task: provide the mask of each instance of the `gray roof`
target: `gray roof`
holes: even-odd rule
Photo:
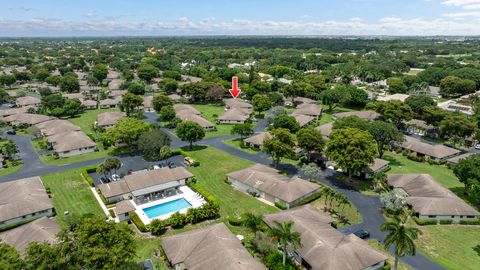
[[[18,104],[20,106],[25,106],[36,105],[41,103],[41,100],[38,98],[30,96],[23,96],[25,97],[20,97],[16,99],[16,104]]]
[[[245,143],[248,143],[259,146],[263,146],[263,142],[265,138],[270,136],[270,133],[266,132],[260,132],[252,136],[245,139],[244,140]]]
[[[305,103],[303,104],[298,106],[292,114],[301,114],[315,117],[319,117],[320,116],[322,112],[322,108],[316,104],[311,104]]]
[[[250,167],[227,174],[227,176],[233,179],[258,190],[274,196],[288,203],[290,203],[304,196],[321,189],[319,185],[296,177],[292,178],[279,174],[278,170],[269,167],[258,163]]]
[[[104,196],[107,198],[125,194],[131,192],[150,187],[174,181],[177,181],[193,177],[193,174],[192,174],[184,168],[180,167],[172,168],[165,167],[162,168],[151,170],[135,172],[130,175],[126,175],[122,180],[99,185],[99,188]]]
[[[293,230],[301,234],[301,247],[296,250],[298,254],[312,266],[312,269],[325,270],[362,270],[367,268],[380,262],[384,261],[388,258],[380,252],[369,246],[367,242],[352,234],[345,235],[333,228],[330,224],[333,219],[320,213],[319,210],[309,205],[295,208],[264,216],[264,221],[271,227],[276,226],[274,221],[280,222],[293,221]]]
[[[81,131],[80,127],[77,126],[67,120],[54,119],[52,120],[43,122],[35,125],[37,127],[38,127],[45,136],[50,136],[61,133],[65,133],[75,131]]]
[[[217,118],[218,120],[235,121],[245,121],[249,118],[252,111],[251,109],[243,109],[236,107],[234,107],[230,109]]]
[[[409,136],[405,136],[405,141],[401,145],[403,148],[425,155],[440,159],[456,155],[460,153],[460,151],[456,149],[439,144],[433,143],[429,143],[425,142],[413,137]]]
[[[98,115],[97,116],[97,125],[101,127],[108,126],[110,126],[116,124],[120,118],[125,117],[126,117],[126,113],[122,112],[105,112]]]
[[[448,189],[444,187],[427,174],[388,174],[388,183],[395,188],[401,188],[408,194],[407,201],[412,207],[414,210],[422,215],[443,215],[447,216],[454,215],[477,216],[480,214],[474,208],[467,204]]]
[[[56,143],[53,146],[54,151],[58,153],[69,151],[86,148],[91,148],[96,146],[96,143],[85,134],[86,133],[74,131],[72,132],[66,133],[62,136],[57,137]]]
[[[377,172],[386,166],[390,163],[389,161],[377,158],[375,158],[374,162],[370,167],[369,165],[369,170],[373,172]]]
[[[185,264],[185,269],[192,270],[207,270],[218,269],[241,270],[265,270],[266,268],[252,257],[241,243],[228,229],[222,222],[202,229],[198,229],[168,237],[162,238],[162,246],[167,258],[172,265]]]
[[[18,113],[20,114],[15,114],[8,116],[4,118],[4,121],[8,123],[18,123],[22,124],[33,125],[47,121],[54,119],[54,117],[38,114],[22,113]]]
[[[12,246],[22,255],[24,254],[27,247],[30,243],[35,242],[45,242],[53,244],[57,242],[56,236],[60,230],[60,226],[52,219],[45,217],[43,217],[13,229],[7,231],[0,234],[0,240]]]
[[[225,106],[228,108],[234,108],[249,109],[253,109],[253,105],[241,99],[235,99],[231,98],[229,99],[224,99]]]
[[[301,114],[296,114],[296,112],[295,112],[290,116],[293,116],[298,123],[299,123],[300,127],[303,127],[309,124],[314,120],[317,119],[314,117],[309,115]]]
[[[316,130],[321,132],[323,136],[328,137],[329,137],[333,129],[333,122],[330,122],[319,126],[315,128]]]
[[[357,116],[363,119],[368,120],[378,120],[383,119],[383,116],[380,114],[376,112],[372,111],[353,111],[351,112],[345,112],[337,113],[332,115],[334,119],[345,118],[343,117],[353,116]]]
[[[120,215],[127,213],[129,213],[135,211],[136,209],[130,200],[123,200],[119,202],[117,202],[115,208],[115,212],[117,216]]]
[[[27,178],[1,183],[0,184],[0,221],[4,221],[27,215],[45,210],[52,209],[53,205],[51,200],[47,194],[39,176]]]
[[[458,164],[458,163],[460,160],[468,158],[470,156],[476,154],[474,153],[471,152],[467,153],[453,157],[454,158],[449,158],[447,161],[454,164]]]

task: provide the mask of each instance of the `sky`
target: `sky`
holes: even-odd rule
[[[480,0],[235,0],[114,0],[14,0],[0,0],[0,37],[28,37],[49,36],[54,37],[87,36],[180,36],[205,35],[376,35],[403,36],[446,35],[480,35]]]

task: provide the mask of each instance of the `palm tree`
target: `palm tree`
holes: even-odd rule
[[[260,215],[256,215],[252,213],[246,213],[244,216],[244,225],[253,232],[256,237],[257,232],[261,229],[262,223],[262,216]]]
[[[386,174],[384,172],[380,172],[378,173],[374,173],[372,178],[373,186],[374,190],[381,193],[382,192],[387,192],[391,190],[391,189],[388,183]]]
[[[394,244],[395,248],[395,258],[394,265],[392,270],[398,270],[398,261],[399,257],[410,255],[415,255],[416,251],[414,240],[416,240],[421,233],[422,233],[419,229],[411,227],[406,227],[404,223],[401,220],[399,216],[395,216],[393,220],[382,224],[381,229],[383,231],[387,231],[388,233],[384,241],[384,245],[387,249]]]
[[[286,264],[287,246],[289,246],[293,248],[297,248],[301,246],[301,234],[297,232],[292,231],[292,227],[294,223],[293,221],[283,222],[282,223],[275,221],[275,227],[270,228],[269,235],[278,241],[281,251],[282,249],[283,259],[282,261],[284,265]]]

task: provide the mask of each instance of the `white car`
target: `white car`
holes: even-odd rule
[[[113,181],[119,181],[120,180],[120,176],[116,174],[112,174],[111,178],[112,178]]]
[[[480,150],[480,144],[477,144],[475,147],[475,149]]]

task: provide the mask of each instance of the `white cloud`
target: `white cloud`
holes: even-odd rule
[[[465,12],[449,13],[444,14],[441,16],[453,18],[457,18],[462,17],[462,18],[467,17],[480,17],[480,11],[473,11],[469,12]]]
[[[480,35],[479,20],[458,20],[466,14],[456,15],[452,14],[443,15],[446,17],[432,20],[418,19],[404,19],[397,17],[386,17],[374,22],[367,22],[358,17],[343,21],[332,20],[328,21],[256,21],[241,19],[235,19],[228,21],[218,21],[213,18],[208,18],[198,21],[194,21],[186,17],[181,17],[175,20],[167,21],[153,21],[139,22],[119,20],[111,20],[101,17],[84,21],[71,21],[48,18],[37,18],[30,20],[24,20],[0,19],[0,36],[86,36],[93,35],[97,36],[114,35],[201,35],[210,34],[233,35],[403,35],[407,36],[416,35]],[[472,14],[468,16],[477,16]]]
[[[470,10],[475,9],[480,9],[480,0],[447,0],[442,2],[442,4],[449,6],[460,7],[464,9]]]

